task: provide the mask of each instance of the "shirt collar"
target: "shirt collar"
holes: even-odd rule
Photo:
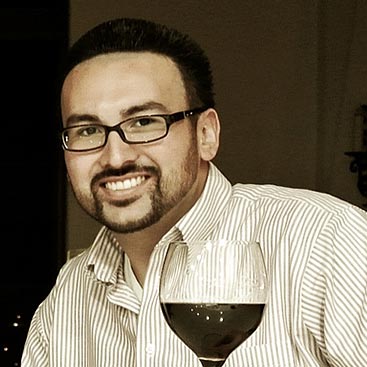
[[[209,238],[208,237],[219,220],[231,197],[232,186],[228,179],[224,176],[214,164],[210,162],[207,180],[203,191],[199,199],[189,211],[177,222],[176,226],[181,232],[184,240],[190,240],[195,239],[197,240]]]
[[[118,268],[123,265],[122,258],[123,260],[123,252],[112,232],[108,228],[104,226],[99,232],[89,252],[86,263],[88,270],[93,271],[98,280],[108,283],[115,284],[117,280]]]

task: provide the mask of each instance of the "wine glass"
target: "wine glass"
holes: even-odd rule
[[[199,358],[203,367],[219,367],[223,365],[231,352],[250,336],[256,329],[261,322],[267,299],[268,286],[264,261],[259,243],[234,240],[207,240],[205,241],[174,241],[169,244],[161,273],[159,293],[161,308],[166,321],[172,330]]]

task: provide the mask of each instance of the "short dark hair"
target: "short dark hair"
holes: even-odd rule
[[[208,108],[215,106],[213,87],[213,81],[210,63],[202,48],[187,35],[167,26],[146,20],[133,18],[116,18],[102,23],[89,30],[74,43],[68,53],[63,68],[63,80],[74,67],[82,62],[102,54],[121,52],[151,52],[169,57],[179,69],[183,79],[189,104],[193,107],[204,106]]]

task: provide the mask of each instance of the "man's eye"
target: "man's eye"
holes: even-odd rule
[[[155,120],[154,118],[143,117],[145,118],[140,118],[134,121],[133,127],[144,127],[152,124],[156,121]]]
[[[87,137],[89,136],[98,134],[103,133],[103,129],[99,128],[101,127],[93,126],[86,126],[84,127],[80,127],[78,131],[78,135],[83,137]]]

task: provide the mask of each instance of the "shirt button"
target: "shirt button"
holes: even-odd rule
[[[153,355],[155,351],[155,347],[154,344],[149,343],[146,347],[146,349],[145,349],[147,354],[149,355]]]

